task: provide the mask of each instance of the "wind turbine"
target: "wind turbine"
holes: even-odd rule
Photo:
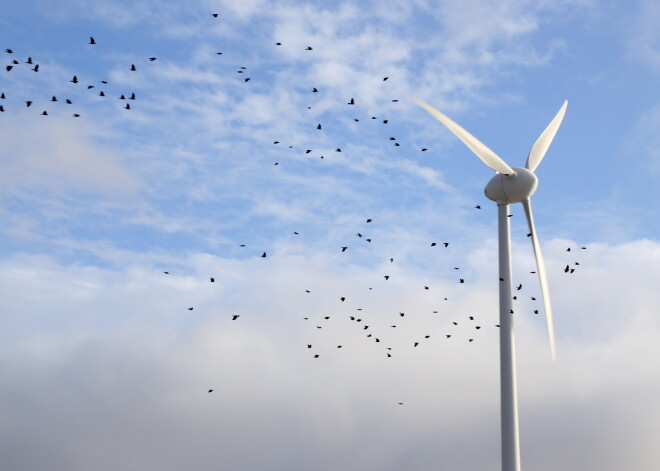
[[[531,148],[525,167],[509,167],[499,156],[455,122],[433,107],[415,98],[416,102],[441,122],[465,144],[489,167],[497,172],[485,188],[485,195],[498,204],[498,217],[500,338],[501,412],[502,471],[520,471],[519,435],[515,359],[515,342],[513,321],[510,245],[509,204],[522,202],[531,235],[545,312],[551,357],[555,360],[555,343],[551,308],[545,266],[536,234],[530,199],[537,187],[538,180],[534,172],[546,153],[563,119],[569,100],[565,101],[555,116]]]

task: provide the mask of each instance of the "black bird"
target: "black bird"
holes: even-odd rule
[[[33,102],[28,100],[27,102],[26,100],[26,104],[28,108],[29,107],[31,106]]]
[[[476,205],[475,208],[476,209],[481,209],[480,205]]]
[[[123,108],[129,110],[131,109],[130,104],[127,103],[125,107]]]
[[[322,128],[321,124],[318,124],[316,129],[319,130],[323,129]]]
[[[94,85],[88,85],[87,88],[88,90],[94,88]]]
[[[534,310],[534,314],[538,314],[539,311],[538,310]]]
[[[165,274],[171,274],[167,271],[162,272]]]
[[[432,242],[431,245],[432,247],[437,245],[437,243],[436,242]]]
[[[41,115],[45,116],[49,115],[48,114],[46,110],[44,110]]]
[[[428,150],[428,148],[422,148],[421,151],[424,152]]]
[[[72,116],[77,118],[80,117],[80,114],[74,113]]]
[[[5,111],[3,106],[1,104],[0,106],[0,112],[4,112]]]
[[[149,61],[154,61],[158,58],[155,57],[149,57]]]
[[[314,49],[311,48],[313,47],[307,46],[306,50],[310,51]]]
[[[66,99],[65,102],[67,104],[72,104],[72,101],[70,99]]]
[[[343,303],[344,302],[346,298],[345,297],[341,297],[340,299]]]
[[[4,93],[0,93],[0,99],[6,99],[5,95]]]
[[[566,265],[565,269],[564,270],[565,273],[568,273],[570,269],[569,265]]]
[[[388,80],[389,77],[384,77],[383,80],[384,81]]]
[[[267,256],[266,252],[262,252],[264,253],[260,256],[263,258],[266,258]]]
[[[317,93],[318,91],[318,89],[314,87],[312,91],[312,92]]]
[[[119,98],[120,99],[125,100],[125,98],[126,100],[125,95],[122,94]]]
[[[245,82],[251,81],[250,80],[249,76],[248,78],[245,78],[244,81]]]
[[[348,247],[341,247],[341,251],[344,252],[346,251]]]
[[[448,247],[449,243],[447,242],[445,242],[443,243],[444,247]]]
[[[215,282],[215,279],[213,277],[210,277],[210,282],[213,282],[211,283]]]
[[[239,315],[233,315],[232,318],[232,320],[235,320],[239,318],[241,316]]]
[[[349,102],[346,104],[350,105],[354,105],[355,103],[354,98],[351,98]]]
[[[283,44],[280,42],[276,42],[275,45],[280,46]]]
[[[93,45],[97,44],[96,43],[95,39],[92,37],[90,37],[90,42],[88,44]]]
[[[216,18],[220,15],[218,13],[214,13],[211,15],[215,18]]]
[[[54,102],[58,101],[56,97],[54,95],[51,99],[52,102]]]
[[[372,219],[370,218],[366,220],[366,223],[368,223],[372,222]]]
[[[136,71],[136,68],[134,64],[132,64],[130,70],[132,71]]]
[[[26,64],[31,64],[29,65],[33,64],[31,56],[30,58],[29,56],[26,62]]]
[[[384,278],[386,280],[390,279],[389,278],[389,275],[385,275]]]
[[[192,307],[189,307],[188,310],[191,311],[195,308]]]
[[[311,344],[307,344],[307,348],[311,348],[313,346]]]
[[[208,392],[209,393],[213,392],[214,390],[213,389],[209,389]]]
[[[383,124],[387,124],[388,122],[388,121],[386,118],[384,121],[383,119]]]
[[[459,281],[460,283],[464,283],[464,279],[460,278]]]
[[[72,83],[77,84],[79,82],[77,77],[75,74],[72,79],[72,80],[69,81]]]
[[[319,356],[320,355],[316,354],[315,353],[314,358],[319,358]]]
[[[99,96],[100,96],[104,97],[105,95],[103,91],[100,91]]]
[[[10,49],[6,49],[6,53],[12,54],[13,52],[14,51]]]
[[[13,68],[13,66],[11,65],[7,65],[6,67],[6,71],[8,72],[12,70]]]
[[[131,100],[135,100],[136,98],[135,93],[132,93],[130,97],[128,98]]]
[[[516,290],[521,290],[522,286],[522,284],[519,284],[516,288]]]
[[[414,347],[417,347],[419,344],[419,342],[414,342]]]

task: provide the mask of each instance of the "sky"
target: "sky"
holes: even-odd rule
[[[530,147],[564,102],[569,101],[564,121],[538,170],[539,186],[532,199],[537,232],[546,261],[557,342],[557,362],[551,362],[534,257],[521,205],[511,206],[514,291],[522,468],[539,470],[648,470],[660,466],[657,438],[660,420],[660,292],[660,213],[660,99],[656,94],[660,70],[660,7],[657,2],[484,0],[242,1],[7,0],[0,18],[0,218],[0,453],[4,470],[337,470],[500,469],[496,205],[482,193],[493,172],[413,100],[413,95],[445,112],[513,166],[523,166]]]

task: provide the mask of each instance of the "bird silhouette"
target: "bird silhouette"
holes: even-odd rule
[[[240,316],[241,315],[236,315],[236,314],[232,316],[232,319],[233,321],[238,319]]]

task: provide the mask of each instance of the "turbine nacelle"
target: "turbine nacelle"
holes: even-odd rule
[[[530,198],[537,188],[538,180],[535,174],[526,168],[518,167],[513,167],[513,174],[507,174],[497,173],[488,183],[484,191],[486,197],[499,204],[509,204],[522,202]]]

